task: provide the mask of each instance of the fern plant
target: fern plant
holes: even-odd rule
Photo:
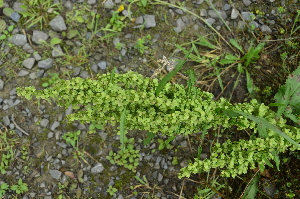
[[[202,160],[195,158],[194,162],[181,170],[179,177],[188,177],[193,173],[208,171],[213,168],[221,168],[223,176],[234,177],[239,174],[247,172],[247,170],[258,166],[262,169],[267,165],[272,166],[271,160],[275,160],[277,168],[279,164],[278,154],[288,149],[294,150],[299,149],[300,134],[298,128],[286,125],[286,121],[280,114],[279,116],[267,106],[254,100],[248,103],[231,104],[226,99],[214,100],[211,93],[193,89],[193,95],[188,94],[192,89],[178,84],[164,83],[164,87],[157,90],[159,83],[157,79],[146,78],[134,72],[123,74],[110,73],[99,75],[94,79],[74,78],[70,80],[63,81],[43,90],[37,90],[33,87],[17,88],[18,94],[28,99],[36,98],[49,100],[53,98],[58,105],[66,108],[72,105],[85,107],[81,110],[78,110],[72,114],[67,116],[68,122],[76,120],[89,123],[100,123],[104,125],[108,122],[114,126],[121,121],[122,113],[126,110],[126,131],[135,129],[144,130],[154,133],[160,132],[168,136],[186,135],[210,129],[217,129],[220,125],[224,128],[229,128],[236,126],[238,130],[245,130],[252,131],[251,137],[247,140],[232,141],[228,140],[224,143],[214,143],[210,159]]]

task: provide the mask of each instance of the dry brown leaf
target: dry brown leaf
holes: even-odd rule
[[[75,178],[75,176],[73,172],[69,171],[65,171],[64,174],[69,177],[73,179]]]

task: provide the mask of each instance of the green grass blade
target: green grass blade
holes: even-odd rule
[[[245,113],[241,111],[230,110],[226,110],[222,108],[217,108],[216,111],[218,114],[227,115],[227,116],[232,117],[243,116],[253,121],[259,125],[265,126],[264,127],[272,130],[276,133],[284,138],[289,142],[300,149],[300,145],[279,129],[274,125],[270,123],[264,119],[259,117],[256,117],[247,113]]]
[[[184,59],[184,62],[183,60],[179,60],[178,64],[176,65],[174,69],[167,74],[159,83],[157,87],[155,93],[157,97],[158,95],[163,89],[167,83],[167,82],[171,80],[172,77],[176,75],[176,74],[182,67],[186,61],[190,54],[192,50],[192,47],[189,52],[186,55]]]
[[[122,113],[121,117],[120,126],[120,134],[121,150],[124,151],[125,151],[125,132],[126,134],[125,126],[126,112],[126,108],[125,108]]]

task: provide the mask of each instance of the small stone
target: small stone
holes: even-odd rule
[[[270,26],[264,25],[263,24],[260,28],[263,33],[272,33],[272,30],[268,27]]]
[[[33,66],[35,62],[35,59],[33,58],[27,58],[29,59],[25,59],[22,64],[23,64],[24,67],[28,69],[32,69]]]
[[[108,9],[112,9],[115,5],[115,4],[112,0],[109,0],[105,1],[103,5],[104,7],[104,8]]]
[[[144,20],[142,16],[140,16],[136,18],[135,23],[138,24],[143,24],[144,22]]]
[[[252,17],[253,15],[254,17],[254,14],[249,12],[241,12],[241,14],[244,20],[246,21],[250,21]]]
[[[64,5],[68,11],[72,10],[73,8],[73,2],[68,0],[69,1],[66,1]]]
[[[62,172],[58,170],[50,170],[49,172],[52,177],[58,180],[59,180],[60,176],[61,176]]]
[[[27,40],[26,35],[20,34],[16,34],[14,35],[10,38],[7,40],[17,46],[23,46],[26,42],[27,44]]]
[[[20,14],[16,12],[13,12],[10,16],[10,17],[13,21],[18,22],[20,18]]]
[[[104,166],[100,163],[96,164],[91,170],[92,175],[93,174],[97,174],[102,172],[104,170]]]
[[[81,70],[81,68],[79,67],[75,67],[73,70],[73,75],[74,77],[79,75]]]
[[[41,59],[41,58],[40,54],[36,53],[34,53],[33,56],[34,57],[36,61],[40,61]]]
[[[92,5],[96,4],[96,0],[89,0],[86,2],[90,5]]]
[[[46,41],[48,38],[49,37],[48,34],[47,34],[42,31],[34,30],[33,33],[32,37],[32,41],[36,43],[36,44],[40,44],[42,40],[43,41]]]
[[[208,16],[207,11],[206,9],[201,9],[200,12],[200,16],[203,17],[207,17]]]
[[[89,78],[87,77],[91,77],[90,76],[88,71],[82,71],[79,76],[84,79]]]
[[[64,19],[62,16],[58,15],[58,16],[51,20],[49,24],[52,28],[53,30],[58,31],[63,31],[67,29]]]
[[[107,62],[105,61],[99,61],[101,62],[97,63],[98,67],[103,70],[105,70],[107,65]]]
[[[17,75],[20,77],[22,77],[27,75],[30,73],[27,71],[22,69],[22,70],[19,71]]]
[[[67,149],[67,144],[66,143],[56,142],[57,145],[65,149],[66,147]]]
[[[247,6],[248,6],[252,3],[251,0],[243,0],[244,5]]]
[[[163,177],[164,176],[160,173],[159,172],[157,179],[159,182],[162,181]]]
[[[52,57],[57,58],[55,57],[60,57],[64,56],[63,50],[62,49],[60,45],[55,45],[53,50],[52,51]]]
[[[49,120],[47,119],[43,119],[40,121],[40,125],[44,127],[47,127],[48,123],[49,125]]]
[[[50,129],[53,131],[60,125],[60,123],[56,121],[53,121],[55,122],[51,125]]]
[[[47,58],[49,59],[43,60],[38,62],[38,68],[43,69],[45,69],[46,70],[51,68],[53,64],[53,60],[51,58]]]
[[[53,132],[49,132],[47,136],[48,138],[52,138],[54,135],[54,133]]]
[[[239,11],[234,8],[233,8],[231,12],[231,19],[236,19],[238,17]]]
[[[144,15],[143,17],[145,21],[145,28],[149,28],[154,27],[156,26],[155,17],[154,15]]]
[[[183,15],[181,14],[185,14],[184,13],[182,9],[175,9],[174,11],[178,14]]]
[[[226,11],[230,9],[231,7],[231,5],[226,3],[223,7],[223,10]]]
[[[206,22],[211,25],[214,23],[215,23],[216,20],[213,18],[209,18],[204,20],[206,21]]]
[[[1,91],[4,87],[4,82],[1,78],[0,80],[0,89]]]
[[[30,54],[34,53],[34,49],[31,47],[29,43],[27,43],[23,45],[23,50],[29,54]]]

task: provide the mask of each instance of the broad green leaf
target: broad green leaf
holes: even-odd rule
[[[141,0],[141,4],[145,7],[147,6],[147,0]]]
[[[230,39],[230,43],[241,52],[244,54],[244,52],[242,48],[235,39]]]
[[[11,14],[15,11],[11,8],[4,8],[3,10],[3,14],[9,17],[11,16]]]
[[[57,37],[53,38],[52,38],[50,42],[50,45],[53,46],[62,42],[63,41],[59,38],[55,38]]]
[[[249,185],[245,191],[244,195],[243,195],[242,199],[255,199],[256,194],[258,190],[259,175],[256,175],[249,184]]]
[[[74,18],[76,19],[74,20],[76,20],[80,23],[83,23],[84,22],[84,18],[82,16],[78,16]]]
[[[68,39],[72,39],[73,37],[77,36],[78,32],[78,30],[71,29],[73,30],[69,30],[67,33],[67,37]]]
[[[4,6],[4,1],[2,0],[0,0],[0,8]]]
[[[143,140],[143,144],[146,145],[150,144],[150,143],[153,139],[155,136],[155,134],[149,131],[148,133],[147,131],[147,137]]]

